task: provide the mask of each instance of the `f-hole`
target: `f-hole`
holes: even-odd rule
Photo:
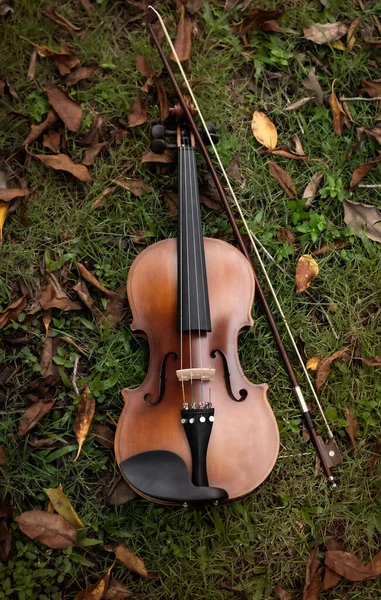
[[[144,395],[144,401],[151,406],[155,406],[159,404],[163,398],[165,391],[166,371],[166,367],[167,361],[170,356],[173,356],[174,360],[178,358],[178,354],[175,352],[168,352],[164,357],[161,364],[160,374],[159,381],[159,393],[156,401],[152,401],[152,396],[149,392]]]
[[[223,364],[224,370],[224,374],[226,385],[227,390],[229,395],[231,399],[237,402],[241,402],[246,399],[248,395],[248,390],[244,389],[239,390],[239,398],[236,398],[232,390],[230,376],[228,361],[225,354],[220,350],[217,349],[211,352],[211,357],[216,359],[217,352],[221,356]]]

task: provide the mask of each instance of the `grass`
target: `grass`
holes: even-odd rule
[[[113,576],[152,600],[226,600],[240,595],[251,600],[271,600],[276,584],[297,594],[303,587],[307,557],[316,548],[322,556],[329,537],[342,538],[346,549],[366,562],[379,550],[381,529],[379,477],[368,469],[379,427],[381,388],[377,369],[355,362],[334,365],[320,396],[343,454],[344,464],[338,469],[339,487],[332,493],[321,475],[314,476],[314,453],[302,440],[298,411],[265,318],[257,304],[254,309],[255,327],[240,337],[240,358],[249,379],[269,382],[269,398],[278,421],[282,443],[280,457],[268,480],[249,497],[222,507],[167,509],[138,499],[125,505],[108,506],[104,498],[118,474],[112,451],[99,447],[91,434],[77,463],[72,463],[76,447],[72,429],[78,400],[74,391],[61,385],[56,402],[65,408],[51,410],[32,433],[40,438],[53,437],[61,443],[59,449],[36,449],[17,435],[18,412],[26,407],[25,390],[35,377],[45,335],[40,318],[28,327],[20,321],[2,330],[1,365],[22,367],[8,384],[1,410],[0,439],[10,462],[2,471],[1,491],[12,493],[15,514],[34,508],[46,509],[47,498],[42,488],[61,484],[86,525],[86,536],[99,542],[82,550],[53,551],[26,538],[13,523],[14,545],[8,563],[0,566],[1,598],[68,600],[111,565],[111,558],[102,545],[120,541],[133,549],[159,578],[145,581],[116,564]],[[200,32],[193,42],[191,65],[186,65],[189,77],[203,82],[194,89],[207,120],[215,122],[220,137],[219,150],[226,166],[237,152],[245,185],[235,184],[245,213],[258,237],[274,255],[283,256],[284,275],[272,264],[269,269],[285,313],[307,356],[323,357],[347,345],[366,358],[380,354],[380,248],[376,243],[354,236],[344,224],[342,202],[336,198],[317,198],[310,209],[325,218],[326,225],[316,242],[303,241],[295,255],[284,253],[275,233],[281,227],[294,228],[288,199],[267,170],[268,157],[260,156],[249,126],[253,109],[265,109],[276,124],[281,143],[293,147],[292,137],[297,133],[310,160],[304,162],[275,159],[292,177],[300,197],[312,174],[319,170],[348,186],[354,167],[376,155],[376,145],[364,138],[356,155],[347,156],[356,139],[355,125],[340,137],[333,132],[330,108],[308,104],[296,112],[285,112],[284,89],[292,102],[305,95],[302,81],[314,64],[306,53],[302,67],[295,54],[313,52],[327,69],[315,68],[325,95],[329,93],[334,78],[339,95],[360,96],[360,81],[378,77],[369,61],[377,60],[376,51],[359,40],[353,55],[305,41],[300,34],[304,25],[360,16],[355,3],[330,1],[328,8],[317,2],[294,1],[286,3],[289,12],[280,20],[286,36],[250,31],[246,48],[231,32],[230,22],[239,18],[238,9],[226,16],[219,3],[206,3],[198,18]],[[175,234],[176,226],[161,197],[160,189],[176,189],[176,170],[161,175],[139,160],[150,144],[150,122],[160,118],[154,95],[148,97],[149,123],[133,129],[120,145],[110,145],[90,168],[95,182],[83,185],[66,173],[50,170],[20,150],[41,95],[35,92],[58,77],[53,61],[39,59],[34,82],[26,79],[31,47],[18,36],[58,48],[63,41],[69,42],[84,64],[96,61],[102,66],[88,83],[71,90],[85,110],[85,131],[95,113],[103,115],[109,130],[118,127],[118,119],[126,119],[143,80],[135,68],[135,54],[140,51],[159,71],[161,66],[140,20],[129,20],[136,11],[124,2],[95,2],[89,14],[79,4],[66,2],[57,9],[87,32],[84,37],[73,38],[41,14],[51,3],[19,1],[11,18],[1,20],[2,75],[18,90],[19,102],[5,94],[1,99],[2,122],[1,151],[6,170],[26,175],[33,193],[26,207],[26,227],[19,210],[6,219],[0,265],[0,304],[4,307],[17,296],[17,284],[21,277],[38,291],[41,284],[40,263],[47,250],[52,262],[65,254],[73,253],[62,269],[69,294],[78,277],[74,261],[83,261],[111,290],[124,285],[128,269],[141,247]],[[148,347],[129,331],[129,315],[113,330],[98,327],[88,312],[55,313],[51,327],[53,335],[69,335],[88,350],[88,359],[80,358],[80,376],[114,383],[99,395],[95,420],[105,424],[107,411],[117,420],[122,407],[120,389],[141,384],[148,364]],[[337,238],[348,240],[348,247],[319,257],[320,274],[310,288],[314,298],[295,295],[293,279],[298,256]],[[91,210],[91,204],[114,178],[128,170],[151,184],[155,191],[138,199],[122,189],[114,190],[101,209]],[[379,581],[370,581],[352,589],[347,581],[320,596],[326,600],[349,599],[374,600],[380,592]],[[205,234],[233,240],[224,214],[202,208]],[[374,103],[352,103],[353,118],[362,126],[373,126],[379,109]],[[360,421],[355,449],[346,438],[344,410],[349,406]],[[356,188],[345,197],[381,207],[380,191]],[[79,162],[81,153],[75,141],[83,132],[67,134],[68,153]],[[175,33],[175,5],[166,1],[161,8]],[[6,342],[10,335],[27,336],[26,347]],[[335,307],[330,317],[338,340],[319,307]],[[365,181],[377,184],[380,170],[376,166]],[[381,8],[377,5],[365,12],[365,23],[372,25],[371,13]],[[282,74],[279,84],[269,81],[268,71]],[[200,183],[207,173],[200,156]],[[290,342],[284,342],[293,357]],[[278,4],[268,1],[266,9]]]

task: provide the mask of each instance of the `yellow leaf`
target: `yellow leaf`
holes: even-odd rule
[[[78,530],[84,527],[83,521],[82,522],[66,496],[63,491],[61,483],[58,488],[44,488],[45,492],[49,498],[51,503],[56,511]]]
[[[309,358],[306,365],[307,369],[314,371],[318,368],[319,362],[320,364],[321,359],[317,357]]]
[[[96,406],[95,398],[89,398],[88,395],[90,392],[89,387],[86,388],[82,395],[77,408],[77,417],[74,426],[74,430],[78,443],[78,450],[74,461],[76,461],[80,453],[84,442],[88,434],[95,411],[95,404]]]
[[[109,586],[110,574],[114,564],[107,570],[107,571],[99,580],[98,582],[92,585],[81,591],[75,596],[74,600],[101,600],[106,592]]]
[[[336,40],[330,44],[331,46],[332,47],[336,49],[344,52],[345,50],[346,52],[346,47],[342,41],[340,40]]]
[[[252,130],[254,136],[261,144],[270,149],[276,148],[277,144],[277,131],[275,126],[271,120],[263,113],[259,111],[255,111],[253,115],[251,126]]]
[[[46,510],[49,514],[54,514],[56,512],[54,507],[51,501],[49,500]]]
[[[296,293],[299,294],[306,290],[319,273],[319,269],[317,261],[310,255],[306,254],[299,258],[296,269]]]
[[[3,241],[3,234],[2,236],[3,227],[6,217],[9,205],[9,203],[2,201],[0,201],[0,243],[4,242]]]

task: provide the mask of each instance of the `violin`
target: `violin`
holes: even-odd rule
[[[131,329],[144,335],[148,341],[150,350],[149,368],[144,382],[136,389],[123,391],[125,405],[118,423],[115,444],[117,462],[128,484],[140,495],[155,502],[170,504],[187,504],[193,502],[220,502],[244,496],[261,484],[271,471],[277,459],[279,448],[278,426],[266,395],[267,383],[254,384],[246,378],[239,362],[237,340],[240,331],[253,325],[251,314],[255,288],[253,269],[248,260],[238,249],[223,240],[203,237],[194,137],[178,105],[172,112],[178,117],[175,131],[178,161],[178,220],[177,239],[166,239],[153,244],[140,253],[130,268],[127,281],[127,293],[133,317]],[[164,126],[154,126],[152,150],[164,151]]]

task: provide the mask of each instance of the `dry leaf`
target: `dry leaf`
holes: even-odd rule
[[[147,571],[145,567],[144,562],[133,552],[125,546],[119,543],[112,551],[114,551],[116,559],[123,563],[127,568],[136,573],[146,578],[151,578]],[[105,548],[107,551],[108,547]]]
[[[0,201],[0,245],[3,241],[3,228],[7,214],[9,206],[10,205],[6,202]],[[1,316],[0,314],[0,318],[1,320]]]
[[[346,408],[345,411],[345,418],[349,425],[345,427],[347,433],[351,441],[353,446],[355,446],[356,435],[357,433],[358,427],[358,423],[356,418],[354,414],[350,409]]]
[[[295,277],[296,281],[296,293],[299,294],[305,291],[309,287],[311,283],[317,276],[319,272],[319,268],[317,262],[311,255],[307,254],[300,257],[297,264]]]
[[[31,510],[23,513],[15,519],[23,533],[32,539],[38,541],[51,548],[56,549],[63,549],[77,545],[77,536],[75,528],[61,516],[57,514],[51,514],[45,511],[37,510]]]
[[[41,306],[45,311],[51,308],[58,308],[61,310],[78,310],[82,309],[82,305],[78,302],[72,301],[63,290],[56,277],[51,272],[48,275],[49,282],[41,292],[40,302]]]
[[[64,90],[57,86],[53,86],[46,88],[49,102],[55,111],[70,131],[76,132],[80,130],[83,116],[83,111],[79,104],[72,99]]]
[[[121,177],[115,180],[111,181],[119,186],[120,186],[129,191],[134,195],[139,197],[153,192],[152,186],[139,179],[132,179]]]
[[[151,149],[142,156],[141,160],[141,164],[148,162],[157,163],[164,163],[166,164],[175,162],[175,158],[173,153],[169,150],[165,150],[163,154],[156,154]]]
[[[364,232],[369,239],[381,243],[381,211],[374,206],[361,203],[357,203],[346,199],[344,199],[344,222],[349,226],[354,228],[356,235],[361,236],[361,232]]]
[[[333,119],[333,127],[335,132],[340,136],[342,135],[343,125],[348,122],[346,114],[337,98],[337,97],[334,91],[334,80],[332,86],[332,92],[329,98],[329,103],[331,107]]]
[[[85,390],[81,395],[81,399],[77,407],[77,416],[74,425],[74,430],[78,443],[78,449],[77,454],[74,461],[78,460],[83,444],[87,437],[95,411],[96,402],[94,398],[89,398],[90,389],[87,386]]]
[[[136,66],[139,71],[142,75],[146,77],[146,82],[141,88],[143,92],[148,93],[150,88],[153,84],[155,79],[155,73],[153,68],[146,60],[141,54],[136,54]]]
[[[347,44],[346,49],[349,53],[353,48],[356,41],[356,39],[355,34],[362,20],[362,19],[361,15],[360,17],[356,18],[351,24],[347,32],[346,43]]]
[[[321,181],[323,177],[323,172],[316,172],[311,178],[303,193],[302,199],[306,200],[304,207],[308,208],[311,204],[314,198],[315,197]]]
[[[147,108],[143,102],[139,97],[135,102],[132,108],[131,112],[128,116],[128,123],[129,127],[134,127],[142,124],[146,122],[148,115]]]
[[[104,127],[104,119],[98,114],[93,120],[89,132],[84,135],[79,139],[75,141],[81,146],[91,145],[99,141],[99,136],[103,133]]]
[[[362,181],[362,180],[373,168],[381,159],[381,153],[378,157],[366,163],[361,163],[354,171],[350,183],[350,188],[352,188]]]
[[[0,466],[4,466],[8,463],[7,458],[4,450],[3,447],[0,446]]]
[[[331,363],[335,360],[340,358],[348,354],[350,348],[346,347],[342,349],[335,352],[330,356],[322,359],[321,360],[316,371],[316,383],[315,383],[317,391],[319,391],[326,381],[331,371]]]
[[[43,164],[56,170],[61,170],[66,171],[70,173],[74,176],[81,181],[86,182],[92,181],[92,178],[86,166],[82,165],[76,164],[65,154],[49,155],[37,155],[33,154],[32,156],[39,159]]]
[[[275,149],[277,145],[277,131],[275,126],[269,118],[269,117],[260,111],[254,111],[252,119],[251,126],[253,134],[257,141],[266,147],[271,149]]]
[[[37,125],[32,125],[30,133],[24,141],[23,146],[29,145],[35,141],[42,133],[50,128],[57,120],[57,115],[54,110],[50,109],[44,121]]]
[[[338,550],[333,550],[325,552],[325,562],[326,566],[336,573],[349,580],[355,582],[360,582],[374,578],[381,574],[381,564],[373,568],[372,561],[365,566],[354,554]]]
[[[180,17],[177,28],[176,38],[173,44],[179,60],[181,62],[190,59],[191,52],[192,38],[192,24],[190,20],[185,13],[185,7],[181,4],[180,13]],[[172,60],[176,60],[172,52],[170,57]]]
[[[376,127],[368,128],[364,128],[364,131],[369,138],[374,140],[378,143],[381,144],[381,127],[380,127],[374,126]]]
[[[94,316],[97,324],[101,324],[103,320],[102,312],[95,301],[92,297],[84,281],[79,281],[74,287],[73,285],[73,290],[77,293],[83,303],[91,312]]]
[[[165,121],[169,114],[169,105],[167,96],[164,85],[161,80],[157,79],[155,81],[155,85],[157,93],[159,105],[161,121]]]
[[[285,13],[282,9],[267,10],[260,8],[253,8],[244,18],[242,22],[236,25],[233,29],[233,33],[237,33],[242,36],[252,29],[259,29],[257,28],[265,29],[264,25],[269,22],[275,21]],[[271,31],[274,30],[272,25]]]
[[[45,402],[44,400],[39,400],[35,402],[28,407],[23,414],[19,422],[18,434],[22,436],[29,432],[33,428],[34,428],[41,419],[50,411],[54,404],[53,400]]]
[[[315,73],[315,66],[309,72],[306,78],[303,79],[303,85],[307,90],[316,105],[322,104],[324,98],[322,89],[318,80]]]
[[[82,276],[90,283],[105,294],[110,297],[115,297],[120,298],[120,295],[113,291],[107,289],[87,268],[81,263],[75,263]]]
[[[75,31],[80,31],[80,27],[77,26],[72,23],[66,18],[62,15],[52,9],[46,9],[41,11],[43,15],[49,19],[57,24],[66,31],[70,32]]]
[[[273,589],[274,594],[280,599],[278,600],[292,600],[292,597],[290,593],[286,591],[280,586],[278,585],[277,587]]]
[[[243,180],[240,168],[238,157],[238,155],[235,155],[226,169],[227,174],[232,178],[238,181],[238,182],[242,182]]]
[[[46,493],[56,512],[69,522],[76,530],[81,529],[85,526],[84,525],[68,499],[64,493],[61,484],[56,488],[43,488],[44,492]]]
[[[134,593],[130,591],[120,582],[115,580],[111,580],[108,589],[103,597],[106,600],[123,600],[128,597],[135,595]]]
[[[91,209],[95,209],[104,206],[104,199],[113,192],[115,188],[108,187],[103,190],[103,191],[93,202],[91,206]]]
[[[307,155],[298,153],[298,152],[292,150],[285,146],[280,146],[273,149],[260,149],[259,152],[260,155],[267,155],[280,156],[284,158],[299,160],[305,160],[309,157]]]
[[[18,36],[23,39],[32,45],[36,49],[39,56],[44,57],[52,57],[61,75],[67,75],[73,68],[77,66],[80,62],[79,58],[73,55],[69,47],[65,44],[62,45],[60,51],[58,52],[49,47],[45,45],[40,45],[33,42],[22,36]]]
[[[104,447],[109,448],[114,448],[114,434],[112,430],[108,427],[104,425],[98,424],[93,427],[92,432],[97,442]]]
[[[297,101],[288,105],[284,110],[287,111],[291,111],[296,110],[300,108],[310,101],[313,98],[309,97],[304,97]]]
[[[124,504],[133,500],[140,497],[125,481],[121,481],[112,491],[107,498],[107,504],[110,505],[120,504]]]
[[[57,131],[51,130],[49,130],[43,137],[43,147],[45,147],[51,150],[52,152],[57,153],[59,152],[60,142],[60,135]]]
[[[46,337],[44,343],[41,356],[40,362],[41,376],[43,377],[47,377],[51,375],[53,371],[52,355],[53,351],[53,338],[49,337]]]
[[[22,311],[26,305],[27,299],[25,295],[23,295],[12,303],[7,307],[0,314],[0,329],[4,328],[9,322],[16,321],[19,315]]]
[[[7,202],[9,202],[15,198],[20,197],[24,197],[30,194],[31,192],[32,191],[19,187],[15,188],[12,188],[0,189],[0,201]]]
[[[295,187],[291,178],[276,162],[270,161],[268,164],[268,168],[271,175],[277,180],[284,191],[290,198],[296,198],[297,194]]]
[[[381,367],[381,356],[376,356],[372,358],[364,358],[360,357],[360,360],[364,362],[368,365],[372,367]]]
[[[337,40],[344,36],[348,30],[348,25],[343,22],[338,22],[334,23],[329,23],[323,24],[317,23],[308,28],[303,28],[305,39],[312,41],[320,45],[323,44],[327,44]]]
[[[103,142],[93,143],[90,147],[85,150],[82,161],[82,164],[89,166],[93,165],[95,159],[104,147],[105,147],[109,145],[109,141],[105,141]]]
[[[126,313],[127,309],[126,288],[125,286],[121,286],[116,292],[115,296],[109,297],[106,309],[102,312],[103,318],[102,323],[105,322],[111,327],[115,327],[124,317]]]
[[[112,569],[114,565],[112,565],[103,576],[99,579],[97,583],[91,585],[77,594],[73,600],[101,600],[105,597],[105,593],[106,593],[109,587],[110,574]]]
[[[97,63],[93,63],[86,66],[81,66],[70,72],[65,79],[65,83],[67,86],[71,86],[75,84],[84,79],[88,79],[97,71],[98,67]]]
[[[316,371],[321,361],[321,358],[315,357],[308,359],[307,363],[306,364],[306,368],[313,371]]]
[[[379,80],[366,80],[362,82],[364,87],[362,89],[372,98],[381,96],[381,79],[377,79]]]

